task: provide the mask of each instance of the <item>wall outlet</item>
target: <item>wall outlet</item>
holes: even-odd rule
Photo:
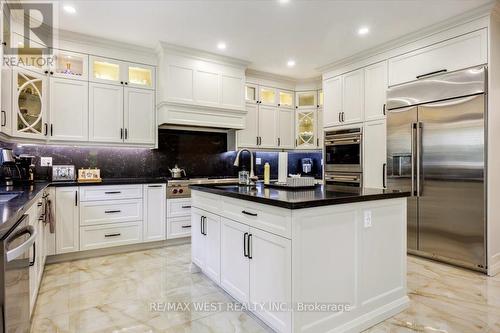
[[[52,166],[52,157],[41,157],[40,160],[40,165],[43,166]]]
[[[366,228],[368,228],[372,227],[372,212],[370,211],[364,211],[364,227]]]
[[[256,158],[256,165],[261,165],[262,163],[262,159],[260,158]]]

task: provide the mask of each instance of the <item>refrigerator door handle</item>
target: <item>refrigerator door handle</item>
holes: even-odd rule
[[[417,127],[417,123],[413,122],[412,124],[411,122],[411,190],[412,196],[417,196],[417,194],[415,190],[415,185],[416,181],[415,172],[416,166],[415,166],[417,150],[416,145],[417,147],[416,137]]]
[[[421,197],[423,194],[423,185],[421,181],[422,161],[422,150],[423,128],[423,124],[422,122],[418,122],[417,135],[417,191],[418,195],[416,196]]]

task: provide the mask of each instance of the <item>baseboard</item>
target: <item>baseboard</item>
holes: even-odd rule
[[[91,250],[68,253],[48,256],[46,260],[46,264],[50,264],[63,262],[84,259],[102,256],[124,253],[159,248],[163,247],[190,244],[190,237],[183,238],[180,238],[168,240],[152,242],[133,244],[113,247]]]
[[[403,311],[409,307],[409,297],[405,295],[405,296],[363,315],[347,323],[328,332],[329,333],[358,333],[363,331]]]

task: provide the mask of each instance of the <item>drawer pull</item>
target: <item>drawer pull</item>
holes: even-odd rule
[[[191,228],[191,225],[184,225],[182,226],[181,227],[181,228],[186,229],[187,228]]]
[[[107,214],[114,213],[119,213],[122,211],[120,210],[109,210],[104,212]]]
[[[119,194],[122,192],[120,191],[106,191],[105,194]]]
[[[182,206],[183,209],[187,209],[191,208],[191,205],[186,205],[188,206]]]
[[[113,233],[111,234],[105,234],[106,239],[107,238],[110,237],[114,237],[119,236],[122,234],[120,233]]]
[[[148,185],[148,187],[153,188],[158,188],[163,186],[161,185]]]
[[[252,216],[256,216],[259,214],[255,213],[248,212],[244,210],[241,212],[246,215]]]
[[[430,76],[438,74],[445,73],[447,72],[447,69],[442,69],[440,70],[439,70],[432,72],[416,76],[416,79],[420,79]]]

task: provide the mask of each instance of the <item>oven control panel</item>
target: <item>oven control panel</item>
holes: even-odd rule
[[[167,187],[167,198],[189,198],[191,194],[190,190],[188,185],[180,184],[174,184],[170,185],[170,183]]]

